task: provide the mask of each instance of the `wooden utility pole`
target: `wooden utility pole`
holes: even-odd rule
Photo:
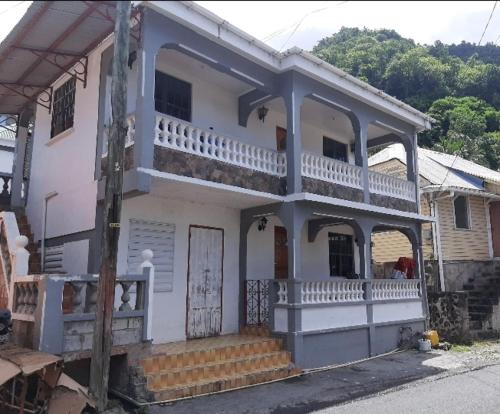
[[[111,129],[108,139],[108,153],[106,171],[106,179],[102,236],[102,261],[98,286],[96,317],[92,351],[90,378],[90,392],[96,398],[98,412],[104,411],[107,404],[107,398],[112,340],[112,319],[114,306],[118,245],[122,199],[123,170],[125,146],[127,131],[126,117],[127,99],[127,64],[129,53],[129,26],[131,5],[129,1],[116,1],[116,12],[111,94],[112,116],[113,120]]]

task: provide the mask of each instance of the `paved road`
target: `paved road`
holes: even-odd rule
[[[431,363],[439,356],[435,354],[421,354],[417,352],[409,351],[379,358],[354,365],[316,373],[288,380],[241,390],[183,401],[167,405],[151,407],[150,414],[298,414],[309,413],[357,398],[389,389],[413,381],[445,373],[446,369]]]
[[[421,381],[413,384],[409,384],[397,390],[392,390],[373,396],[338,406],[313,412],[319,414],[336,414],[341,413],[358,414],[379,414],[398,413],[411,414],[415,413],[438,414],[479,414],[500,413],[500,364],[446,377],[433,381]]]

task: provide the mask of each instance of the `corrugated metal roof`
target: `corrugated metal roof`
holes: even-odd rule
[[[485,180],[497,183],[500,183],[500,172],[495,171],[470,161],[454,155],[442,153],[426,149],[420,149],[421,152],[430,158],[442,165]]]
[[[0,45],[0,113],[9,114],[19,113],[39,93],[48,87],[64,73],[64,69],[69,69],[113,31],[114,23],[115,2],[67,1],[34,1],[21,19]],[[50,58],[57,55],[57,61],[49,62]]]
[[[419,174],[430,182],[433,186],[450,187],[457,187],[484,191],[484,187],[482,181],[478,179],[475,175],[460,170],[456,171],[443,164],[438,162],[435,158],[440,158],[433,154],[444,155],[431,150],[418,148],[418,158]],[[394,159],[397,159],[406,165],[406,153],[402,144],[393,144],[369,158],[369,167],[378,164]],[[432,153],[432,157],[429,155]]]

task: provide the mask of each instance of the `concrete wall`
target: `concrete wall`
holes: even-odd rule
[[[48,194],[56,191],[57,195],[49,200],[47,212],[47,230],[46,237],[50,238],[93,229],[95,220],[95,209],[97,185],[94,179],[94,163],[96,151],[97,118],[100,63],[100,53],[110,43],[108,41],[89,54],[87,85],[84,89],[82,82],[76,81],[74,127],[51,139],[50,134],[52,116],[45,107],[36,106],[36,120],[33,141],[33,152],[27,210],[28,217],[36,240],[42,238],[42,227],[44,199]],[[53,84],[54,90],[67,80],[69,76],[65,75]]]
[[[123,274],[127,272],[127,257],[129,233],[129,222],[131,218],[175,224],[174,278],[172,292],[156,292],[154,296],[153,325],[153,340],[157,343],[181,340],[185,339],[188,252],[189,224],[224,228],[223,300],[222,334],[234,333],[238,331],[239,264],[239,210],[214,206],[155,197],[147,195],[125,200],[123,204],[122,225],[119,244],[118,273]]]

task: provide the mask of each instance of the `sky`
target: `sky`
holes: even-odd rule
[[[457,43],[463,40],[476,43],[479,41],[495,1],[401,1],[397,2],[373,1],[366,2],[358,1],[240,1],[236,2],[224,1],[198,1],[196,2],[236,26],[279,50],[283,50],[295,46],[310,50],[320,38],[334,33],[344,26],[375,29],[380,28],[394,29],[402,35],[414,39],[417,43],[429,44],[439,39],[445,43]],[[0,39],[3,39],[22,16],[31,2],[27,1],[0,1]],[[482,43],[495,42],[500,45],[500,3],[494,13]]]

